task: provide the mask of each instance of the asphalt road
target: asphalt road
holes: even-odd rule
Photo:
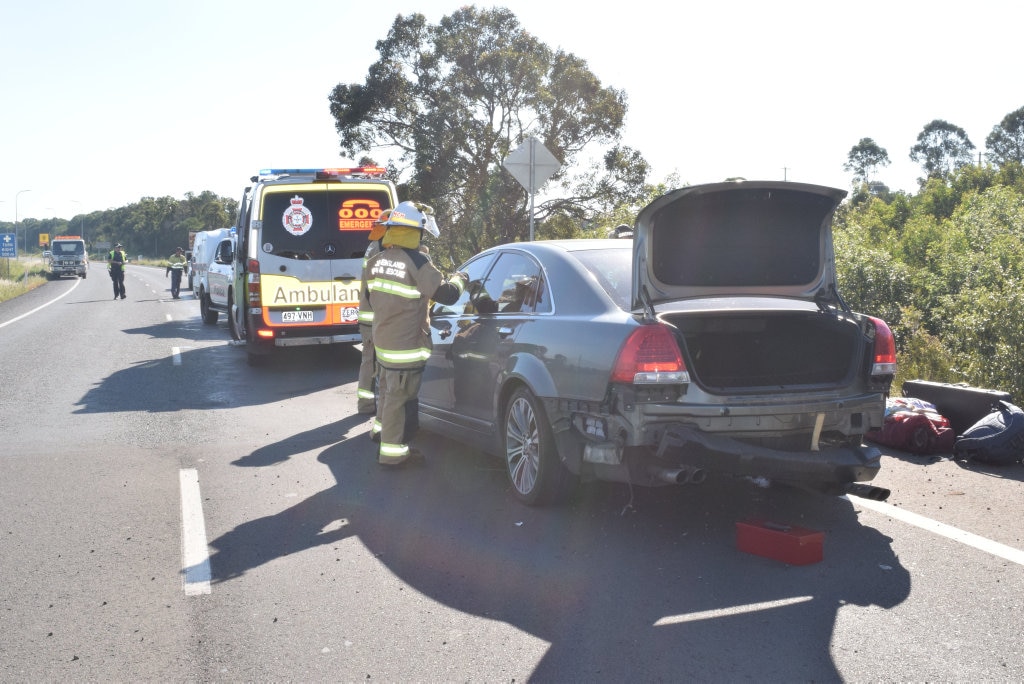
[[[173,301],[162,270],[129,266],[126,301],[115,301],[102,264],[95,264],[88,279],[54,281],[0,308],[0,681],[781,681],[1024,681],[1024,561],[1024,467],[984,468],[903,454],[890,454],[876,483],[894,490],[888,503],[824,497],[711,477],[700,486],[631,491],[623,485],[586,484],[570,506],[530,509],[514,501],[499,463],[425,432],[418,441],[429,460],[424,468],[385,473],[377,467],[365,417],[354,414],[358,348],[292,350],[267,368],[248,368],[243,347],[231,344],[225,320],[204,326],[192,295]],[[823,561],[797,567],[737,550],[736,522],[754,517],[824,532]]]

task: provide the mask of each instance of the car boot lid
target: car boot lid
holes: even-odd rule
[[[652,316],[654,307],[662,303],[694,298],[744,296],[793,298],[814,302],[821,308],[845,306],[837,293],[831,225],[833,213],[847,193],[831,187],[780,181],[736,181],[683,187],[655,199],[640,212],[636,221],[633,250],[632,308]]]

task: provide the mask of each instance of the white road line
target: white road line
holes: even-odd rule
[[[851,503],[866,508],[933,533],[940,535],[990,554],[1024,566],[1024,551],[994,541],[886,503],[857,497],[852,497],[857,500]]]
[[[182,522],[183,586],[185,594],[192,596],[211,593],[211,569],[198,478],[197,469],[181,469],[180,475]]]
[[[69,294],[82,282],[81,279],[76,279],[75,283],[65,292],[46,303],[17,317],[3,323],[0,323],[0,329],[30,315],[54,303]]]
[[[813,596],[803,596],[778,600],[711,610],[662,617],[655,622],[653,626],[665,626],[697,621],[713,619],[756,612],[766,610],[784,607],[813,600]]]
[[[172,364],[179,367],[182,363],[180,347],[172,347]]]

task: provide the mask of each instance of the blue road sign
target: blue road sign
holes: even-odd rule
[[[0,233],[0,258],[17,258],[17,248],[16,237],[14,233]]]

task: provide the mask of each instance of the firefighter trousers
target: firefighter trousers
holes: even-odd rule
[[[376,414],[375,379],[377,373],[375,352],[372,340],[372,325],[359,324],[362,346],[362,352],[357,385],[357,412],[361,414]]]
[[[418,428],[418,394],[422,380],[423,368],[397,370],[380,367],[378,375],[378,390],[379,398],[373,430],[380,433],[379,462],[385,465],[398,465],[408,459],[410,450],[409,443]]]

